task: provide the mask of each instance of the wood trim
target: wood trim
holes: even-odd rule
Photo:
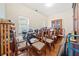
[[[3,25],[1,23],[1,55],[3,55]]]
[[[10,56],[10,25],[8,25],[8,56]]]
[[[6,44],[7,46],[6,41],[6,23],[4,26],[5,31],[4,32],[4,40],[5,44],[4,42],[5,48],[5,55],[7,53],[6,48]]]

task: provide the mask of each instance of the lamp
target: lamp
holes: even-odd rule
[[[45,3],[45,6],[50,7],[54,5],[54,3]]]

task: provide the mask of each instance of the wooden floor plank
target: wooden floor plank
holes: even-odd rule
[[[55,47],[54,49],[52,45],[52,48],[50,52],[48,48],[46,48],[46,57],[47,56],[57,56],[60,48],[61,46],[61,44],[62,40],[59,40],[56,44],[55,42]],[[31,52],[33,54],[30,56],[39,56],[35,53],[33,52],[35,51]],[[43,54],[44,55],[45,57],[45,54]]]
[[[55,48],[52,47],[52,50],[49,52],[47,48],[47,56],[57,56],[59,50],[61,45],[61,40],[59,41],[55,44]]]

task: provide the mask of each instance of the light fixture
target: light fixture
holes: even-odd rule
[[[45,6],[50,7],[54,5],[54,3],[45,3]]]

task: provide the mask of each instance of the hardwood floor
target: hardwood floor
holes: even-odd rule
[[[23,55],[21,56],[57,56],[60,48],[61,46],[62,39],[60,40],[58,40],[56,44],[55,42],[55,47],[54,49],[52,45],[51,49],[50,51],[49,47],[45,47],[47,48],[45,49],[46,51],[46,53],[44,53],[45,51],[43,50],[41,55],[40,55],[35,51],[37,50],[32,49],[32,52],[30,49],[28,53],[30,54],[28,55],[29,54]],[[27,52],[26,51],[26,53],[27,53]]]
[[[50,51],[49,47],[46,47],[45,51],[46,49],[46,53],[42,52],[42,55],[37,54],[37,52],[33,50],[32,49],[31,56],[57,56],[61,45],[62,39],[60,40],[58,40],[56,44],[55,42],[55,48],[52,46]]]
[[[61,41],[63,40],[59,40],[55,45],[55,48],[52,47],[51,51],[48,51],[48,49],[46,49],[47,53],[46,52],[46,56],[57,56],[59,50],[61,45]]]

